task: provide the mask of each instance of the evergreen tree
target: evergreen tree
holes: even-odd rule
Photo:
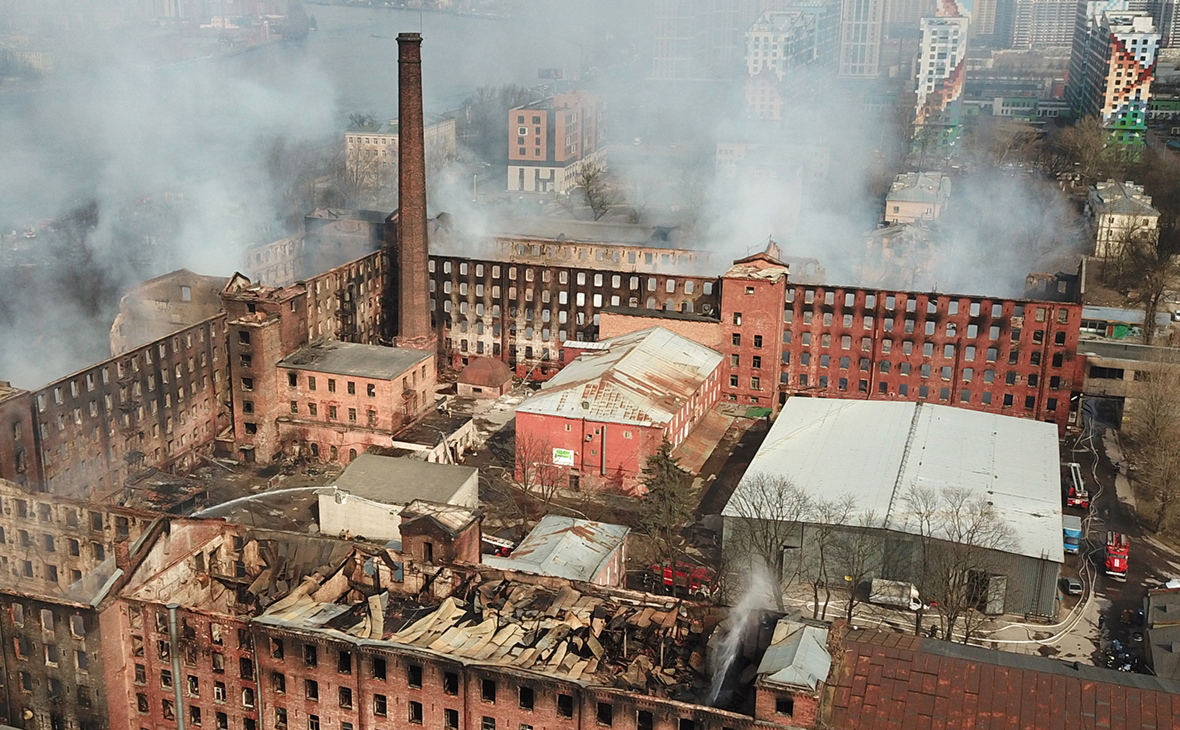
[[[676,557],[679,539],[678,529],[692,517],[694,500],[691,488],[691,474],[679,466],[679,459],[673,456],[671,443],[665,438],[657,451],[647,458],[642,474],[641,481],[646,490],[640,506],[640,521],[643,528],[660,546],[666,566],[671,569],[673,578],[673,596],[675,593]]]

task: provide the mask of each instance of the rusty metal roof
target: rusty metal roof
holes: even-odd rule
[[[544,516],[508,558],[485,556],[482,562],[493,567],[590,582],[598,575],[616,550],[624,544],[629,528],[619,525],[578,519],[551,514]]]
[[[518,412],[646,426],[662,426],[668,423],[715,372],[722,359],[720,353],[660,327],[654,327],[603,341],[604,351],[582,354],[549,381],[540,393],[527,400],[518,408]]]

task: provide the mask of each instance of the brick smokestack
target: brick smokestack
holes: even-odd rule
[[[397,228],[399,285],[397,346],[421,349],[434,349],[435,345],[430,319],[428,295],[428,260],[426,178],[421,61],[421,35],[417,33],[400,33],[397,38],[399,50],[399,94],[398,207]]]

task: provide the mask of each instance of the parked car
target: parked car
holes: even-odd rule
[[[1061,583],[1063,592],[1068,595],[1081,595],[1083,592],[1083,587],[1080,579],[1067,577],[1062,579]]]

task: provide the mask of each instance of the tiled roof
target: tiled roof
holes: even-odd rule
[[[1090,728],[1169,730],[1180,727],[1180,683],[1036,656],[1011,653],[900,634],[866,630],[847,630],[828,685],[832,690],[827,719],[828,726],[842,730],[869,730],[879,728],[940,728],[944,730],[1053,729],[1068,730]]]

